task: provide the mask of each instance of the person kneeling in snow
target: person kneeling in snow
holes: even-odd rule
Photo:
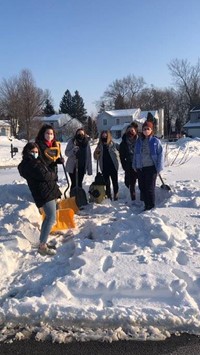
[[[44,219],[42,223],[40,237],[40,243],[38,251],[41,255],[54,255],[55,251],[48,248],[47,243],[48,236],[50,232],[52,227],[56,221],[56,199],[61,198],[61,193],[58,186],[56,182],[57,178],[57,174],[48,168],[44,162],[39,156],[39,146],[35,143],[27,143],[23,149],[22,154],[22,161],[18,166],[18,170],[21,176],[26,179],[36,205],[38,209],[43,208],[45,215]]]

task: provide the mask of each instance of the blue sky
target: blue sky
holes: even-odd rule
[[[159,88],[168,87],[173,83],[167,65],[173,58],[186,59],[192,64],[196,64],[198,60],[200,51],[200,0],[194,0],[39,0],[0,0],[0,82],[3,78],[8,79],[20,73],[22,69],[28,68],[32,73],[37,86],[43,89],[49,89],[54,101],[54,107],[57,111],[62,97],[68,88],[73,95],[75,90],[78,90],[84,101],[88,114],[95,113],[96,109],[94,104],[113,81],[124,77],[130,74],[143,77],[148,86],[153,85]]]

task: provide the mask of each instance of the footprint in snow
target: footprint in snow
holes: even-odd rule
[[[110,256],[106,256],[108,257],[102,258],[101,262],[102,264],[102,268],[103,272],[107,272],[108,270],[108,269],[112,268],[113,264],[113,258]]]
[[[186,252],[181,251],[178,255],[176,259],[177,262],[181,265],[187,265],[189,258],[188,260],[188,256],[184,253]]]

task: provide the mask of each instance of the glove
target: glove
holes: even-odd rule
[[[61,157],[57,159],[56,162],[58,164],[64,164],[64,159],[65,158]]]

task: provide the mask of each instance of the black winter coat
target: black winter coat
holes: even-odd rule
[[[55,173],[48,169],[48,167],[39,159],[41,158],[36,159],[31,155],[26,156],[28,157],[24,157],[20,164],[18,166],[18,170],[21,176],[26,179],[34,200],[38,208],[42,207],[45,203],[50,201],[61,197],[61,193],[58,186],[56,182],[57,177]]]
[[[62,164],[62,161],[59,157],[55,162],[50,159],[46,156],[44,152],[48,147],[45,143],[45,141],[42,141],[36,140],[36,142],[39,147],[40,151],[40,155],[42,159],[49,168],[57,174],[58,174],[58,169],[57,164]],[[53,143],[53,146],[56,146],[56,144],[54,145]]]
[[[121,164],[124,171],[128,169],[132,163],[130,156],[130,155],[127,142],[126,141],[126,135],[125,133],[122,137],[122,140],[119,147],[119,152]]]

